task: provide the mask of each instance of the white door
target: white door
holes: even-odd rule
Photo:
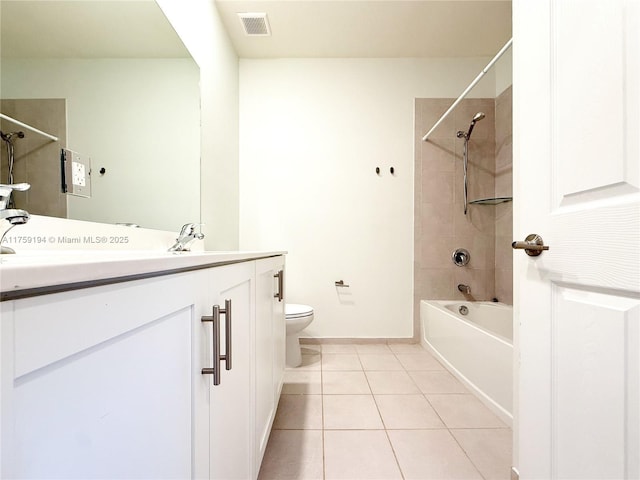
[[[514,271],[517,338],[516,350],[519,354],[516,424],[516,465],[522,479],[637,479],[640,475],[640,351],[640,126],[639,117],[640,9],[638,0],[514,0],[514,236],[521,241],[529,233],[538,233],[551,248],[537,257],[529,257],[521,250],[514,252]]]

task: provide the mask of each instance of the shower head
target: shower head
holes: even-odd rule
[[[486,115],[483,112],[479,112],[475,114],[472,120],[472,122],[476,122],[485,118]]]
[[[474,116],[470,124],[468,132],[466,134],[465,138],[468,139],[470,138],[471,134],[476,122],[481,120],[485,118],[486,115],[482,112],[477,112]]]
[[[457,135],[457,138],[463,138],[467,140],[470,138],[471,134],[476,122],[480,121],[486,117],[485,113],[481,112],[479,112],[474,115],[470,124],[469,129],[467,132],[462,131],[458,131],[456,135]]]

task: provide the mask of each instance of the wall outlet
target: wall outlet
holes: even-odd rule
[[[84,197],[91,198],[91,161],[89,157],[67,149],[62,149],[61,153],[62,173],[62,189],[63,193]]]

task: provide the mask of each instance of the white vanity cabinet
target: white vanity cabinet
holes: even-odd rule
[[[280,361],[275,352],[284,349],[284,330],[271,330],[271,336],[262,335],[261,312],[266,312],[266,297],[259,297],[258,266],[265,262],[284,263],[282,255],[161,276],[0,302],[0,478],[151,478],[256,479],[262,457],[255,453],[262,440],[257,437],[257,412],[270,412],[266,421],[271,426],[277,400],[258,391],[257,355],[270,348],[272,384],[276,385]],[[214,367],[214,340],[220,344],[220,383],[213,386],[213,376],[201,370]],[[220,313],[219,336],[214,339],[214,306],[231,311],[231,330],[227,328],[225,311]],[[284,316],[276,321],[272,315],[271,326],[284,321]],[[273,342],[278,345],[265,346],[263,342]]]
[[[196,327],[193,297],[189,280],[193,274],[181,274],[2,302],[1,339],[2,374],[1,395],[2,439],[0,444],[2,457],[2,478],[189,478],[192,471],[192,331]]]

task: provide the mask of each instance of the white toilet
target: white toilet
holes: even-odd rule
[[[314,317],[314,312],[312,307],[306,305],[296,304],[285,304],[286,333],[286,367],[296,367],[300,366],[302,362],[301,351],[299,341],[299,333],[313,321]]]

